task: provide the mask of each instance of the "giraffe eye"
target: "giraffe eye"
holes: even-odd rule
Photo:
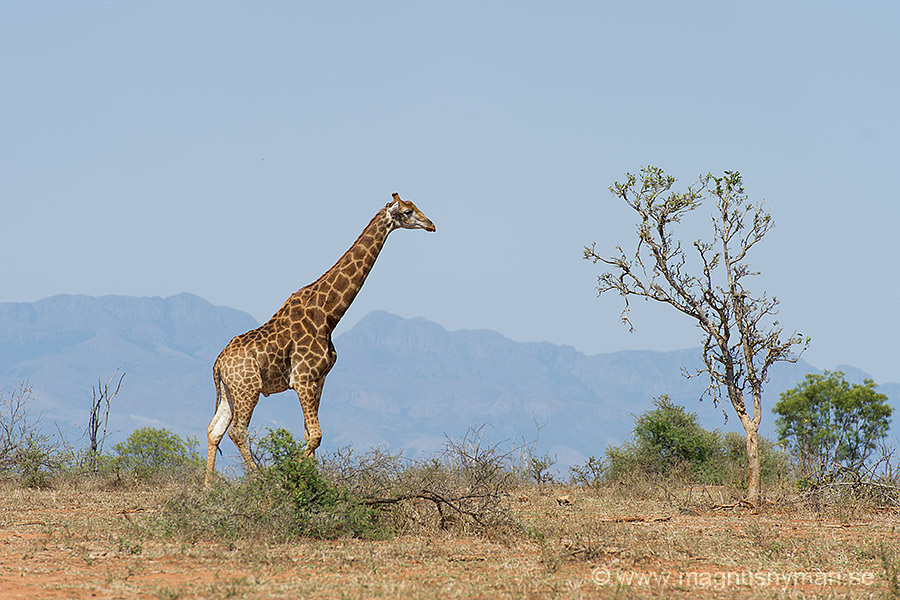
[[[413,210],[409,209],[408,209],[403,212],[404,216],[409,217],[411,217],[413,214]]]

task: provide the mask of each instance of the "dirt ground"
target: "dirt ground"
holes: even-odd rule
[[[754,511],[738,506],[717,506],[707,490],[687,490],[675,500],[634,499],[614,490],[554,487],[527,488],[517,492],[512,500],[520,531],[473,534],[439,529],[401,534],[385,541],[346,539],[333,541],[309,540],[292,544],[270,544],[249,540],[230,544],[152,536],[144,524],[160,510],[166,489],[27,489],[3,483],[0,511],[0,598],[549,598],[886,598],[900,593],[900,514],[894,510],[864,510],[851,505],[816,510],[783,503]],[[560,494],[570,494],[571,504],[557,503]]]

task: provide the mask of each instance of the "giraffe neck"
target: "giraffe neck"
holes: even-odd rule
[[[335,264],[315,282],[309,286],[315,293],[313,299],[325,312],[328,329],[333,330],[345,313],[357,295],[371,270],[393,227],[393,221],[383,208],[373,218],[354,243]]]

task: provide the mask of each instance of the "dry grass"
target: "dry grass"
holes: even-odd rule
[[[814,509],[786,502],[753,511],[739,507],[723,508],[718,491],[684,488],[663,493],[631,493],[621,488],[531,487],[516,490],[511,499],[518,528],[470,534],[459,528],[415,527],[382,541],[342,539],[332,541],[308,539],[287,543],[242,538],[225,542],[161,533],[167,499],[182,492],[201,494],[195,483],[159,482],[115,487],[89,480],[73,480],[35,491],[7,483],[0,488],[4,501],[0,511],[0,598],[381,598],[885,598],[900,595],[900,542],[897,534],[900,517],[897,512],[842,505]],[[556,499],[565,492],[573,503],[560,505]]]

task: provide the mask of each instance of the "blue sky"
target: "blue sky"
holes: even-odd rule
[[[634,334],[619,323],[620,299],[595,295],[597,268],[582,260],[582,247],[595,241],[601,250],[634,243],[634,217],[607,192],[612,182],[647,164],[656,164],[688,184],[707,171],[740,170],[751,197],[765,201],[777,225],[751,257],[760,288],[782,300],[780,322],[814,338],[805,358],[822,369],[848,363],[870,372],[878,382],[900,381],[896,225],[900,219],[897,186],[900,90],[898,72],[900,7],[895,3],[761,2],[745,5],[717,2],[457,2],[451,3],[7,2],[0,5],[0,203],[0,301],[30,301],[58,293],[164,296],[186,291],[266,320],[288,295],[329,268],[394,191],[415,202],[437,224],[437,233],[396,231],[341,327],[345,329],[373,309],[432,319],[449,328],[490,328],[521,341],[549,340],[591,353],[636,348],[664,350],[699,345],[702,336],[687,319],[664,308],[640,304],[633,310]],[[689,241],[709,230],[705,216],[684,224]]]

